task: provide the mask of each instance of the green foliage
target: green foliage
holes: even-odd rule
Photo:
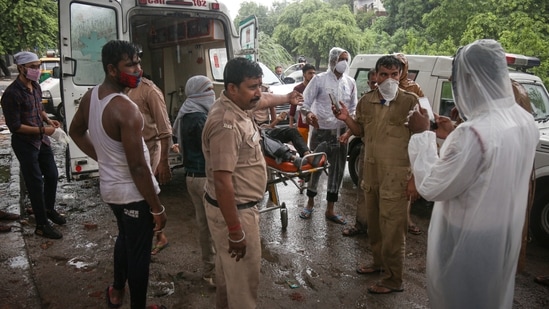
[[[0,30],[0,54],[9,53],[15,53],[22,50],[29,50],[37,53],[42,56],[47,49],[55,49],[58,47],[57,10],[57,1],[51,0],[34,0],[30,1],[14,0],[0,0]]]

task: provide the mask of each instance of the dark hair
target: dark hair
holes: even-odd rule
[[[312,64],[306,63],[304,66],[303,64],[302,71],[304,75],[308,70],[314,70],[316,71],[315,65],[314,67]]]
[[[282,68],[282,66],[278,65],[275,67],[275,70],[279,68],[283,69]]]
[[[227,91],[229,82],[238,86],[243,82],[245,78],[259,78],[263,76],[262,70],[258,63],[241,57],[230,59],[225,66],[223,75],[224,81],[224,86]]]
[[[370,69],[367,75],[367,78],[370,79],[372,75],[376,74],[376,70],[375,69],[371,69],[371,71]]]
[[[107,73],[107,67],[110,63],[116,67],[121,60],[125,59],[126,55],[129,59],[133,59],[135,55],[139,55],[140,51],[141,51],[139,47],[133,43],[127,41],[119,40],[111,40],[103,46],[102,51],[102,61],[104,72]]]
[[[400,71],[402,71],[403,64],[402,63],[395,55],[387,55],[380,57],[376,63],[375,70],[375,71],[379,71],[380,67],[391,68],[396,67]]]

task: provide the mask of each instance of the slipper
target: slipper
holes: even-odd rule
[[[326,215],[326,219],[335,223],[345,225],[347,224],[346,220],[340,215],[336,214],[337,215],[329,216]]]
[[[534,282],[545,286],[549,286],[549,276],[538,276],[534,278]]]
[[[6,232],[10,232],[11,230],[11,226],[7,225],[0,224],[0,232],[2,233]]]
[[[120,308],[122,305],[122,303],[116,304],[111,303],[110,299],[110,295],[113,288],[114,289],[112,285],[109,285],[106,290],[106,299],[108,308]]]
[[[20,215],[6,212],[2,211],[0,211],[0,220],[18,220],[20,219]]]
[[[422,233],[422,232],[419,227],[416,226],[416,225],[412,225],[408,227],[408,231],[410,234],[417,235],[421,235]]]
[[[355,236],[361,234],[366,234],[366,230],[365,230],[361,228],[357,228],[356,226],[352,226],[354,227],[351,227],[343,229],[342,234],[344,236],[350,237]]]
[[[387,294],[395,292],[402,292],[405,290],[403,289],[394,289],[378,285],[379,284],[375,284],[367,288],[368,292],[374,294]]]
[[[299,216],[302,219],[310,219],[312,214],[314,210],[314,208],[309,209],[305,207],[300,213]]]
[[[381,268],[376,267],[372,266],[360,266],[356,268],[356,272],[359,274],[379,274],[385,271]]]
[[[169,243],[169,242],[162,245],[158,245],[158,244],[154,246],[151,252],[151,255],[155,255],[162,251],[164,249],[169,246]]]

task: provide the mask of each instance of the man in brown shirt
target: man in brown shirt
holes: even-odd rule
[[[296,92],[285,96],[278,96],[276,100],[265,101],[261,98],[275,95],[261,93],[262,69],[258,64],[244,58],[234,58],[226,64],[224,72],[225,89],[210,111],[203,130],[202,147],[206,163],[206,178],[204,202],[209,227],[216,250],[216,308],[256,308],[260,274],[261,248],[259,230],[259,215],[257,204],[262,198],[266,189],[267,177],[266,165],[260,145],[260,133],[251,113],[254,108],[260,109],[289,102],[297,105]]]

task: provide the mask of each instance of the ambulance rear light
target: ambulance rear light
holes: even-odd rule
[[[211,10],[215,10],[219,11],[220,10],[220,6],[219,3],[212,3],[210,4],[210,8]]]
[[[506,54],[506,58],[508,66],[516,68],[520,68],[525,69],[540,66],[541,63],[539,58],[534,57],[530,57],[522,55],[512,54]]]

